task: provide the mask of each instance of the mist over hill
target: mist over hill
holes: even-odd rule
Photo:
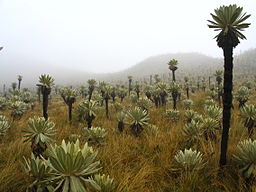
[[[221,60],[217,58],[214,58],[197,53],[176,53],[174,54],[166,54],[150,57],[133,66],[128,69],[115,74],[116,78],[121,79],[126,78],[127,80],[127,75],[132,75],[135,79],[139,78],[137,79],[148,77],[151,75],[157,74],[162,75],[167,75],[171,72],[168,68],[168,64],[167,64],[171,59],[175,58],[178,62],[178,69],[176,73],[178,79],[181,74],[193,75],[201,73],[209,73],[215,69],[221,67]]]
[[[132,75],[135,80],[141,80],[148,79],[150,75],[159,74],[160,76],[167,76],[170,72],[167,64],[169,60],[175,58],[179,62],[177,71],[176,72],[177,79],[182,78],[185,76],[206,76],[211,75],[218,69],[223,69],[223,58],[214,58],[198,53],[171,53],[169,54],[164,54],[150,57],[125,70],[119,72],[102,74],[92,73],[72,69],[72,65],[68,68],[58,67],[45,63],[27,59],[17,60],[15,57],[11,60],[1,62],[0,80],[0,87],[4,84],[8,87],[10,87],[12,82],[17,82],[17,75],[23,75],[22,87],[35,87],[35,85],[38,81],[38,77],[42,74],[51,74],[55,79],[55,84],[64,86],[73,85],[77,86],[86,85],[86,81],[90,78],[94,78],[99,81],[104,80],[112,82],[121,81],[127,81],[127,76]],[[234,73],[249,73],[256,72],[256,49],[251,49],[234,57]],[[34,65],[30,64],[34,63]]]
[[[23,77],[22,83],[22,87],[34,87],[38,83],[38,79],[41,74],[48,74],[54,77],[55,81],[55,84],[60,85],[75,85],[85,83],[87,79],[92,78],[97,78],[97,74],[90,73],[73,69],[71,64],[70,68],[60,67],[46,63],[34,60],[26,59],[18,59],[13,58],[12,60],[4,61],[1,62],[0,81],[0,86],[3,86],[4,83],[9,88],[12,82],[17,82],[17,75],[22,75]]]
[[[178,70],[176,71],[176,75],[178,79],[184,76],[192,77],[201,76],[206,76],[213,75],[217,69],[223,70],[224,61],[223,58],[216,58],[208,56],[198,53],[172,53],[170,54],[165,54],[154,56],[148,58],[125,70],[121,71],[117,73],[110,74],[109,76],[105,77],[107,81],[108,80],[112,79],[119,80],[127,80],[127,75],[132,75],[135,79],[140,80],[147,78],[151,75],[158,74],[161,76],[170,74],[170,70],[168,68],[168,64],[169,60],[175,58],[178,62]],[[256,72],[256,49],[250,49],[238,55],[234,55],[234,73],[249,73]]]
[[[256,47],[255,49],[251,49],[244,52],[236,56],[235,57],[235,62],[234,67],[236,72],[240,71],[241,72],[246,72],[244,73],[252,72],[252,73],[256,72]]]

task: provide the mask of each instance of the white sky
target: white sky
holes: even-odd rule
[[[0,0],[0,45],[5,47],[0,53],[0,63],[3,56],[5,63],[14,59],[21,60],[28,59],[58,66],[63,66],[90,72],[111,72],[121,70],[133,65],[150,56],[167,53],[180,52],[200,52],[211,56],[218,57],[222,56],[222,51],[213,39],[216,33],[207,27],[207,19],[211,19],[210,14],[216,8],[223,4],[227,5],[235,3],[240,6],[244,6],[244,11],[252,15],[249,20],[252,24],[244,33],[248,39],[242,42],[236,49],[236,53],[251,48],[255,48],[256,33],[255,29],[256,13],[256,0],[185,0],[153,0]],[[37,65],[33,62],[33,66]]]

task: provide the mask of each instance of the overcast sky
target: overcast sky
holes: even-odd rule
[[[184,52],[200,52],[209,56],[222,57],[222,50],[217,47],[216,43],[213,39],[216,33],[207,27],[207,19],[211,19],[210,14],[216,8],[223,4],[227,5],[235,3],[244,7],[244,11],[252,15],[249,20],[252,24],[244,33],[247,38],[236,48],[235,53],[256,47],[256,32],[255,28],[256,14],[256,4],[255,0],[173,0],[0,0],[0,45],[5,47],[0,53],[0,66],[3,62],[7,65],[14,61],[22,66],[24,60],[34,62],[28,64],[36,68],[37,62],[70,68],[91,72],[112,72],[121,70],[133,65],[150,56],[167,53]]]

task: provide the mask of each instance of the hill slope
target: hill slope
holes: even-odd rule
[[[129,74],[130,75],[134,76],[135,78],[144,77],[148,76],[152,74],[166,74],[170,73],[170,71],[167,64],[169,60],[174,58],[179,61],[178,66],[177,76],[179,76],[179,74],[184,74],[184,73],[188,74],[208,73],[214,69],[221,67],[220,62],[221,64],[221,60],[216,58],[209,57],[198,53],[177,53],[175,54],[166,54],[150,57],[128,69],[120,72],[116,74],[119,78],[123,77]]]
[[[56,80],[56,84],[65,85],[78,85],[85,84],[89,78],[94,78],[98,80],[115,81],[127,81],[127,76],[132,75],[134,79],[141,80],[155,74],[163,75],[167,76],[170,72],[167,64],[169,60],[174,58],[178,60],[178,69],[176,73],[177,78],[181,78],[185,75],[190,76],[208,76],[213,74],[218,69],[223,69],[223,58],[215,58],[197,53],[173,53],[171,54],[164,54],[150,57],[125,70],[114,73],[98,74],[88,73],[81,71],[58,67],[52,67],[51,65],[40,62],[27,60],[17,61],[17,60],[2,62],[0,76],[0,84],[1,88],[5,84],[9,87],[11,83],[17,81],[17,75],[22,74],[24,78],[23,83],[24,87],[34,86],[36,84],[39,75],[44,73],[51,74]],[[252,49],[242,53],[234,57],[234,69],[235,73],[251,74],[256,72],[256,49]],[[36,63],[35,67],[31,67],[31,63]]]
[[[223,58],[215,58],[207,56],[202,54],[196,53],[178,53],[174,54],[166,54],[150,57],[135,65],[123,71],[117,73],[111,74],[108,79],[123,79],[121,80],[127,79],[127,75],[132,75],[136,79],[140,79],[146,77],[148,78],[150,75],[159,74],[166,74],[170,73],[170,71],[167,64],[169,60],[174,58],[179,61],[178,68],[176,74],[178,78],[185,75],[192,76],[206,76],[211,75],[218,69],[223,70]],[[251,73],[256,72],[256,49],[251,49],[240,54],[234,57],[234,72],[239,73]]]

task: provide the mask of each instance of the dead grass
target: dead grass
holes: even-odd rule
[[[151,192],[184,191],[207,191],[211,192],[216,191],[244,191],[242,179],[238,177],[235,167],[232,162],[227,169],[228,170],[224,178],[218,177],[218,164],[220,149],[220,132],[216,143],[203,141],[198,150],[203,153],[206,163],[206,167],[203,172],[186,180],[182,179],[182,176],[175,174],[171,171],[175,166],[173,157],[177,151],[184,148],[183,144],[184,140],[181,131],[184,124],[182,117],[178,123],[173,123],[168,120],[164,114],[165,107],[156,109],[153,105],[150,111],[150,123],[159,127],[159,132],[157,136],[148,136],[144,134],[137,138],[131,135],[127,124],[123,133],[117,132],[117,122],[115,118],[116,113],[112,107],[110,111],[110,119],[106,119],[104,108],[100,110],[98,116],[93,122],[93,126],[99,126],[107,129],[107,136],[105,145],[94,148],[98,151],[98,158],[101,162],[103,172],[108,174],[114,178],[118,192]],[[20,131],[26,127],[28,118],[37,115],[41,115],[41,107],[38,103],[34,111],[30,111],[23,116],[21,120],[12,122],[11,128],[7,134],[2,139],[0,143],[0,192],[15,192],[24,191],[29,184],[30,179],[21,168],[20,162],[22,161],[23,156],[30,157],[30,144],[23,142],[23,133]],[[57,133],[55,137],[56,142],[60,143],[62,139],[68,139],[70,134],[81,134],[81,141],[86,141],[83,128],[87,126],[75,121],[70,125],[67,119],[67,107],[60,98],[53,98],[49,107],[49,117],[56,125]],[[233,114],[229,145],[229,160],[236,149],[237,142],[248,137],[242,123],[236,105]],[[200,92],[190,97],[195,103],[193,109],[201,114],[203,110],[202,104],[206,93]],[[181,113],[185,113],[180,101],[177,106]],[[124,106],[128,106],[132,104],[126,98],[124,102]],[[4,114],[10,118],[8,110]],[[171,104],[166,107],[171,109]],[[77,100],[75,107],[79,102]],[[74,120],[75,118],[75,109],[74,111]]]

